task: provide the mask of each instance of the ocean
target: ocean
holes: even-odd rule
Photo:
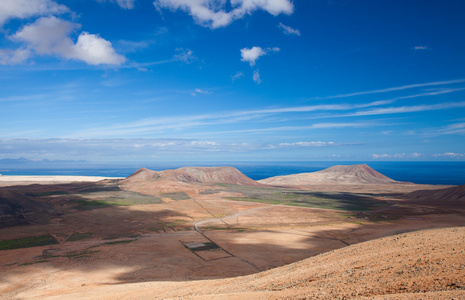
[[[319,171],[334,165],[346,165],[361,164],[365,163],[377,171],[397,181],[404,181],[423,184],[460,185],[465,184],[465,162],[378,162],[337,162],[333,161],[315,162],[307,162],[240,162],[206,163],[167,163],[140,165],[136,164],[114,165],[107,164],[92,165],[88,164],[78,165],[73,164],[69,165],[28,166],[0,166],[0,174],[7,175],[62,175],[93,176],[126,177],[130,175],[142,166],[152,170],[160,171],[161,170],[177,168],[185,166],[231,166],[235,167],[251,178],[257,180],[275,176]]]

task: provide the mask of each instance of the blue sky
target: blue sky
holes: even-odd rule
[[[0,0],[0,158],[18,158],[60,160],[87,160],[93,162],[221,161],[345,160],[361,161],[382,160],[465,160],[465,2],[458,0],[439,1],[359,0],[102,0]]]

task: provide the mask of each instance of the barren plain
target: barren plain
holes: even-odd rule
[[[303,174],[298,178],[278,178],[256,182],[233,168],[184,168],[159,172],[142,169],[125,179],[106,179],[95,182],[82,180],[37,182],[5,181],[6,176],[0,177],[0,299],[137,299],[144,298],[249,299],[301,298],[318,299],[378,298],[383,299],[465,299],[465,203],[463,187],[427,185],[397,182],[364,165],[348,168],[330,168],[319,174]]]

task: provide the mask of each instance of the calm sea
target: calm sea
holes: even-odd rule
[[[465,184],[465,162],[367,162],[368,165],[379,172],[395,180],[411,182],[421,184],[435,184],[458,185]],[[144,165],[146,168],[158,171],[186,166],[231,166],[235,167],[251,178],[257,180],[275,176],[318,171],[336,165],[345,165],[360,164],[364,162],[332,162],[263,162],[255,163],[251,162],[217,163],[206,163],[184,164],[180,163]],[[15,168],[11,166],[5,167],[0,166],[0,174],[7,175],[63,175],[94,176],[127,177],[142,166],[134,164],[135,165],[93,165],[95,166],[86,165],[78,166],[74,165],[62,166],[22,166]]]

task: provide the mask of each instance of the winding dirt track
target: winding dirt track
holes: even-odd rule
[[[151,282],[93,287],[69,290],[59,295],[42,295],[39,290],[28,291],[20,296],[27,298],[66,299],[294,299],[298,298],[305,299],[465,299],[465,238],[465,227],[454,228],[430,230],[387,237],[354,245],[330,252],[282,267],[252,275],[235,278],[217,280],[182,282]]]

